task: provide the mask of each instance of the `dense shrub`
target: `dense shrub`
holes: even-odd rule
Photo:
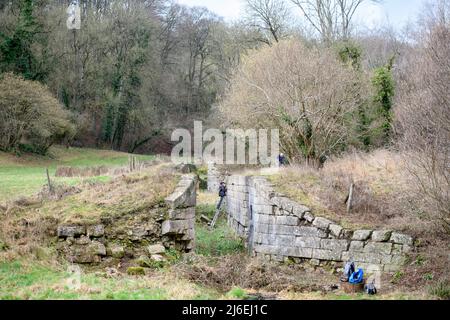
[[[291,39],[256,51],[245,58],[233,79],[231,87],[221,105],[222,112],[229,124],[237,125],[242,128],[280,128],[280,147],[292,163],[305,161],[314,165],[320,165],[328,155],[341,151],[346,147],[355,132],[356,124],[355,113],[369,84],[366,77],[342,62],[333,50],[328,48],[310,48],[299,40]]]
[[[11,73],[7,73],[0,76],[0,149],[4,151],[18,150],[23,147],[28,151],[44,154],[52,144],[66,138],[70,138],[74,133],[74,128],[69,119],[69,115],[52,95],[45,86],[37,82],[29,81],[22,78]]]

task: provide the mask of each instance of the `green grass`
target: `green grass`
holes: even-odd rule
[[[210,257],[215,256],[221,256],[241,252],[244,250],[243,241],[228,227],[223,219],[220,219],[213,230],[209,230],[208,226],[204,224],[198,224],[196,228],[196,248],[195,250],[197,254]]]
[[[214,216],[216,206],[213,204],[198,204],[196,208],[196,216],[199,217],[203,215],[207,217],[212,220]]]
[[[211,220],[213,219],[216,209],[216,205],[212,201],[216,201],[216,197],[202,197],[205,193],[200,193],[199,196],[201,202],[197,204],[196,211],[197,220],[196,231],[196,247],[195,252],[200,255],[211,257],[222,256],[235,253],[239,253],[244,251],[244,247],[242,239],[240,239],[226,223],[226,213],[222,210],[214,229],[210,230],[209,226],[198,218],[203,215],[207,217]]]
[[[444,279],[439,281],[435,284],[429,287],[429,293],[432,295],[445,300],[450,300],[450,282],[448,279]]]
[[[78,278],[61,267],[45,266],[37,262],[27,263],[17,261],[0,263],[0,300],[21,300],[25,299],[38,300],[77,300],[81,299],[98,300],[156,300],[179,299],[218,299],[217,293],[179,279],[165,279],[162,271],[155,280],[151,277],[123,275],[117,278],[108,278],[99,273],[81,273]],[[71,279],[77,279],[74,283]]]
[[[243,299],[247,298],[247,294],[245,290],[239,287],[234,287],[227,293],[227,297],[233,298],[236,299]]]
[[[128,161],[129,154],[125,153],[106,150],[85,149],[75,148],[68,149],[61,147],[53,147],[48,156],[28,155],[17,157],[11,154],[0,152],[0,202],[17,198],[21,196],[28,196],[37,193],[46,183],[46,168],[48,168],[53,181],[57,183],[63,183],[69,185],[75,185],[83,180],[104,182],[108,181],[111,177],[104,176],[85,178],[74,178],[54,177],[57,166],[85,167],[90,166],[105,166],[112,167],[126,165]],[[137,156],[141,160],[151,160],[154,156]]]

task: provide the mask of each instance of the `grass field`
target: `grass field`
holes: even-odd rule
[[[324,292],[322,287],[338,282],[339,275],[332,274],[325,270],[315,270],[305,265],[286,265],[261,263],[247,256],[242,240],[235,236],[226,224],[226,217],[222,214],[214,230],[210,230],[204,222],[198,221],[196,227],[196,251],[183,256],[177,256],[166,264],[147,269],[144,275],[129,275],[122,270],[119,274],[110,273],[103,267],[91,267],[78,269],[73,265],[56,257],[54,250],[46,247],[47,255],[30,254],[22,256],[16,255],[8,257],[7,251],[2,253],[0,248],[0,299],[61,300],[89,299],[94,300],[163,300],[186,299],[198,300],[221,299],[251,299],[255,297],[302,300],[321,299],[331,300],[392,299],[425,299],[436,298],[424,292],[409,292],[393,291],[394,287],[382,288],[380,294],[372,297],[364,294],[345,294],[340,290],[332,292]],[[197,212],[211,217],[214,212],[214,197],[200,192]]]
[[[323,288],[339,282],[339,275],[325,269],[314,269],[306,263],[302,265],[266,263],[248,256],[242,240],[234,234],[226,224],[226,217],[222,215],[213,231],[198,218],[196,229],[196,251],[180,256],[164,265],[146,269],[145,275],[128,275],[126,269],[114,265],[118,273],[111,274],[104,266],[77,269],[79,273],[73,272],[75,266],[57,256],[53,244],[30,240],[13,246],[0,242],[0,299],[73,299],[144,300],[189,299],[246,299],[261,295],[265,298],[292,299],[327,299],[338,300],[361,299],[448,299],[449,293],[447,282],[427,281],[413,291],[397,284],[403,273],[388,279],[378,295],[372,297],[362,294],[349,295],[340,290],[330,291]],[[50,157],[25,156],[20,158],[0,152],[0,202],[35,193],[46,183],[45,167],[53,173],[57,166],[120,166],[127,163],[129,154],[116,152],[85,149],[67,149],[55,147]],[[32,212],[39,215],[57,215],[61,218],[89,213],[89,217],[98,211],[98,202],[110,204],[103,207],[109,212],[129,210],[139,205],[140,200],[132,197],[150,192],[156,196],[165,192],[151,177],[161,177],[150,172],[118,178],[107,183],[92,186],[81,192],[58,201],[49,201],[37,210],[29,209],[27,218],[32,218]],[[199,191],[197,199],[197,217],[204,215],[212,219],[217,195]],[[317,179],[308,179],[308,175],[299,170],[298,177],[291,173],[283,180],[290,188],[284,191],[288,194],[298,189],[298,181],[302,181],[301,187],[317,185]],[[412,273],[421,277],[438,278],[442,272],[437,272],[432,266],[445,264],[421,258],[419,268]],[[73,184],[80,182],[81,178],[52,178],[59,182]],[[165,181],[165,187],[172,188],[164,176],[159,181]],[[86,179],[109,180],[109,176]],[[9,226],[9,217],[5,215],[4,224]],[[146,182],[142,184],[129,182],[137,182],[145,178]],[[151,197],[146,195],[142,199],[153,201]],[[103,198],[106,189],[108,198]],[[152,159],[150,155],[142,159]],[[297,191],[292,196],[299,195]],[[314,195],[312,191],[308,196]]]
[[[163,270],[155,270],[151,276],[135,276],[121,275],[117,277],[110,277],[105,272],[79,273],[71,272],[70,266],[53,266],[35,262],[15,261],[13,262],[0,262],[0,300],[28,299],[37,300],[75,300],[80,299],[105,300],[157,300],[180,299],[213,299],[218,297],[217,293],[179,278]]]
[[[72,148],[68,149],[63,147],[56,146],[51,149],[48,156],[24,155],[17,157],[14,155],[0,152],[0,202],[12,200],[21,196],[28,196],[37,193],[46,183],[46,168],[48,168],[53,181],[73,185],[81,181],[83,178],[73,178],[53,177],[56,170],[57,166],[71,166],[76,167],[99,166],[105,166],[112,167],[125,165],[128,161],[129,154],[125,153],[108,150],[103,150]],[[107,181],[110,177],[104,176],[85,178],[85,180]],[[154,156],[137,156],[141,160],[151,160]]]
[[[211,231],[204,223],[197,223],[197,248],[191,257],[201,262],[192,262],[179,256],[172,262],[153,269],[146,269],[146,276],[138,276],[128,275],[123,272],[114,276],[109,275],[104,268],[77,269],[81,272],[74,272],[74,266],[69,263],[59,259],[50,251],[45,258],[38,258],[33,255],[9,260],[0,258],[0,300],[28,299],[33,300],[76,300],[81,299],[100,300],[163,300],[186,299],[190,300],[231,299],[241,299],[246,297],[244,289],[233,287],[228,291],[223,292],[211,285],[203,285],[187,278],[179,268],[181,266],[187,267],[187,270],[195,269],[199,266],[209,268],[209,264],[214,264],[216,260],[230,256],[239,256],[244,252],[241,240],[233,234],[226,224],[226,219],[222,216],[215,229]]]

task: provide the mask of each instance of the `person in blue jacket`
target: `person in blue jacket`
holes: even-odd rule
[[[284,154],[282,153],[280,153],[278,157],[279,164],[280,166],[284,166],[286,163],[286,159]]]
[[[224,197],[226,197],[227,193],[227,188],[225,182],[222,181],[219,186],[219,196],[220,198],[219,202],[217,206],[217,210],[219,210],[222,204]]]

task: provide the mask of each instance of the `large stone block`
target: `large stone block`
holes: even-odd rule
[[[87,236],[93,238],[99,238],[104,236],[105,232],[104,225],[99,224],[101,225],[96,225],[88,226],[87,229]]]
[[[374,231],[373,231],[371,239],[376,242],[385,242],[389,240],[391,236],[392,231],[388,230],[376,230]]]
[[[324,231],[320,229],[313,227],[304,226],[300,226],[295,228],[295,235],[299,236],[310,237],[314,237],[323,238],[327,237],[327,233]]]
[[[413,239],[411,236],[404,234],[396,232],[393,232],[391,235],[390,241],[394,243],[407,245],[412,246],[413,244]]]
[[[361,241],[351,241],[349,250],[352,251],[361,252],[365,251],[363,250],[364,248],[365,242]]]
[[[298,217],[290,216],[277,216],[276,219],[276,224],[286,225],[291,226],[297,226],[299,222],[299,218]]]
[[[362,262],[356,262],[356,268],[362,268],[364,271],[364,275],[366,279],[371,277],[371,276],[375,274],[383,271],[383,264],[366,263]],[[379,284],[375,283],[376,287],[379,288],[380,288]],[[372,281],[373,278],[369,280]],[[377,278],[373,279],[376,280]]]
[[[71,253],[69,258],[75,263],[92,263],[101,261],[101,256],[106,256],[106,250],[105,246],[101,243],[96,241],[93,241],[87,245],[75,245],[71,247]]]
[[[162,235],[173,234],[182,234],[186,232],[188,230],[194,228],[195,223],[193,219],[188,219],[190,220],[167,220],[162,223],[162,232],[161,230]]]
[[[172,220],[182,220],[193,219],[195,218],[195,214],[196,212],[195,207],[191,207],[189,208],[169,209],[169,219]]]
[[[58,237],[63,238],[72,237],[76,237],[87,234],[86,233],[86,226],[72,225],[70,226],[58,226],[57,231],[57,233]]]
[[[106,256],[106,249],[105,245],[97,241],[92,241],[92,242],[88,247],[91,253],[101,256]]]
[[[303,218],[303,216],[306,212],[310,212],[310,209],[307,207],[296,203],[293,207],[293,209],[292,214],[296,216],[301,219]]]
[[[252,208],[254,213],[260,214],[271,215],[273,214],[273,207],[269,205],[253,205]]]
[[[313,222],[315,218],[313,214],[310,212],[305,212],[303,217],[307,222],[311,223]]]
[[[294,206],[298,205],[293,201],[287,198],[283,198],[282,206],[281,208],[285,211],[286,211],[290,214],[292,214]]]
[[[254,247],[254,251],[258,253],[267,254],[278,254],[279,252],[279,248],[278,246],[268,245],[255,245]]]
[[[333,261],[340,261],[341,259],[341,252],[339,251],[328,250],[320,249],[313,249],[313,251],[312,258],[315,259]]]
[[[369,242],[365,245],[364,250],[364,252],[372,253],[376,253],[389,254],[392,252],[392,243],[371,242]]]
[[[321,242],[321,248],[338,252],[341,251],[345,251],[347,250],[349,246],[349,242],[348,240],[328,239],[322,239]]]
[[[372,231],[373,230],[355,230],[353,234],[352,240],[364,241],[368,240],[371,235]]]
[[[275,236],[275,243],[276,245],[284,247],[285,246],[293,246],[295,242],[296,238],[294,235],[279,235]]]
[[[260,214],[255,214],[254,217],[254,221],[257,225],[257,223],[274,224],[276,222],[276,218],[272,215]]]
[[[307,258],[311,258],[313,249],[311,248],[302,248],[291,246],[288,246],[280,248],[280,252],[283,256],[290,257]]]
[[[127,233],[130,239],[134,241],[138,241],[143,240],[147,235],[148,237],[149,232],[148,232],[146,227],[144,226],[139,225],[137,226],[133,226],[129,229]]]
[[[311,259],[312,258],[312,254],[313,250],[312,248],[297,248],[295,252],[295,257],[303,258],[307,258]]]
[[[319,249],[321,245],[320,243],[321,239],[322,238],[312,237],[297,237],[295,241],[295,245],[299,247],[306,248],[315,248]]]
[[[277,207],[286,211],[290,213],[292,213],[294,204],[291,200],[285,197],[279,196],[273,196],[271,200],[273,204],[277,206]]]
[[[77,246],[72,246],[70,249],[71,251],[68,257],[68,259],[72,261],[74,263],[79,263],[81,264],[98,262],[102,259],[99,257],[101,256],[96,253],[102,250],[96,250],[99,249],[95,247],[95,245],[91,247],[86,245],[75,245]],[[105,248],[105,252],[106,254],[106,250]]]
[[[270,224],[260,223],[256,223],[254,226],[254,231],[260,233],[268,234],[269,232],[269,228]]]
[[[331,235],[337,238],[340,237],[343,229],[340,225],[334,224],[330,224],[329,227]]]
[[[273,234],[267,234],[259,233],[255,233],[254,236],[254,242],[256,243],[270,245],[278,245],[277,242],[278,236]]]
[[[327,219],[320,217],[316,217],[313,222],[312,225],[324,230],[327,230],[330,224],[333,224],[333,222]]]
[[[195,186],[196,179],[194,175],[186,175],[182,177],[182,178],[174,192],[165,199],[166,204],[173,209],[178,208],[195,207],[196,203],[196,184]]]
[[[125,250],[124,246],[119,245],[115,244],[113,244],[109,246],[107,250],[107,254],[115,258],[123,258],[125,254]]]
[[[352,260],[356,262],[361,262],[368,263],[379,264],[381,263],[381,259],[380,255],[376,254],[373,254],[365,252],[357,252],[347,251],[342,253],[342,260],[345,261]]]
[[[295,231],[297,230],[297,227],[293,226],[280,225],[274,224],[276,225],[270,225],[269,228],[269,233],[273,233],[279,235],[295,235]]]

